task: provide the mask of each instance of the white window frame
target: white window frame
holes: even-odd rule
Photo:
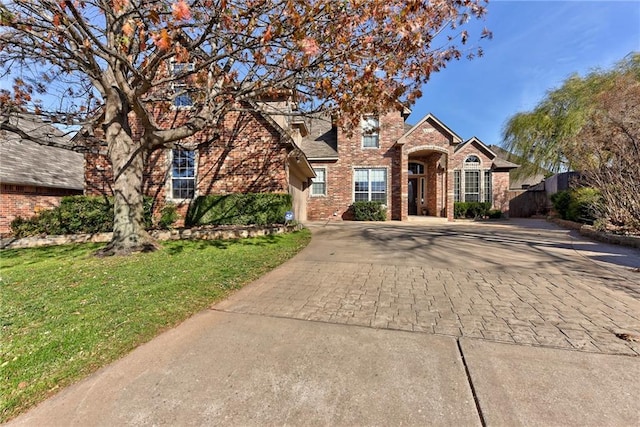
[[[389,172],[387,167],[383,166],[357,166],[352,168],[352,201],[376,201],[380,202],[385,206],[387,206],[389,201]],[[380,191],[372,191],[371,178],[371,171],[384,171],[384,201],[378,200],[372,200],[372,194],[380,194]],[[356,200],[356,195],[364,193],[361,191],[356,191],[356,175],[358,171],[367,171],[367,200]]]
[[[310,192],[310,197],[323,197],[327,195],[327,186],[328,188],[327,179],[327,169],[326,165],[321,167],[314,167],[313,169],[316,174],[316,178],[312,178],[312,182]],[[323,188],[323,192],[318,192],[314,191],[314,185],[322,183]],[[318,171],[322,171],[323,176],[320,182],[318,175]]]
[[[461,169],[454,170],[454,201],[458,202],[469,202],[467,194],[477,194],[467,192],[467,172],[472,173],[477,173],[478,179],[478,202],[486,202],[493,203],[493,180],[491,169],[482,169],[482,161],[479,156],[472,154],[465,158]],[[467,162],[472,157],[478,158],[479,162]]]
[[[361,122],[362,139],[361,146],[364,149],[378,149],[380,146],[380,124],[379,117],[375,115],[366,115],[362,117]]]
[[[198,154],[197,150],[171,149],[169,151],[169,181],[168,195],[167,199],[173,201],[194,200],[197,196],[197,182],[198,160]],[[194,157],[193,160],[193,176],[179,177],[174,177],[174,161],[175,151],[181,151],[192,152]],[[193,193],[192,197],[174,197],[174,180],[178,179],[183,180],[193,180]]]
[[[172,107],[176,109],[190,109],[193,105],[193,100],[189,94],[187,82],[175,80],[171,82],[171,87],[173,94]],[[174,60],[170,61],[169,69],[172,77],[175,78],[186,69],[186,72],[192,72],[195,68],[195,64],[192,62],[178,62]],[[176,104],[181,97],[187,97],[189,100],[189,104]],[[179,71],[175,70],[179,69]]]

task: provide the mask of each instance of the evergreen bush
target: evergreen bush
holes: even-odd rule
[[[353,203],[351,207],[354,216],[354,220],[359,221],[386,221],[386,210],[380,202],[368,201],[359,201]]]
[[[59,206],[50,210],[42,211],[32,218],[27,219],[20,217],[15,218],[11,224],[11,229],[15,237],[19,238],[40,235],[58,235],[109,232],[113,230],[113,198],[100,196],[66,196],[61,199]],[[147,228],[151,227],[152,205],[153,199],[149,197],[144,197],[144,223]]]
[[[454,218],[482,218],[488,216],[491,206],[491,202],[454,202]]]
[[[244,194],[236,193],[225,195],[210,195],[197,197],[189,207],[185,220],[185,226],[210,225],[260,225],[281,224],[285,222],[285,213],[292,208],[292,195],[280,193],[250,193]]]

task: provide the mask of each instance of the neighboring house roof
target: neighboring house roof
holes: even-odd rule
[[[405,134],[415,126],[410,124],[409,124],[405,122],[404,125],[404,132]]]
[[[473,145],[477,148],[484,152],[492,161],[492,169],[497,170],[509,170],[514,169],[519,167],[519,165],[511,162],[501,157],[478,138],[474,136],[463,143],[459,145],[455,148],[455,152],[462,151],[467,145]]]
[[[307,117],[307,127],[309,132],[307,136],[302,139],[300,147],[309,160],[338,160],[337,143],[337,129],[333,126],[331,116],[327,114],[317,114]]]
[[[457,144],[462,142],[462,138],[454,132],[442,122],[438,119],[431,113],[429,113],[424,117],[415,125],[408,129],[405,126],[405,133],[401,136],[397,142],[399,144],[404,144],[406,138],[417,129],[419,129],[422,124],[427,121],[433,126],[440,129],[443,133],[448,134],[450,138],[452,143]]]
[[[71,150],[72,146],[70,139],[61,131],[33,115],[21,114],[10,116],[7,121],[29,137],[24,137],[17,133],[5,130],[0,132],[0,182],[8,184],[29,185],[52,188],[59,188],[79,190],[84,188],[84,155]]]
[[[529,188],[542,182],[545,178],[545,173],[541,172],[541,173],[534,174],[529,176],[510,176],[510,188],[515,189]],[[490,147],[500,158],[506,159],[515,160],[522,164],[527,161],[523,159],[519,158],[503,148],[496,145],[491,145]]]

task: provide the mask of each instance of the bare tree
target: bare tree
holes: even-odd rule
[[[614,80],[608,90],[603,92],[596,98],[593,111],[589,114],[586,125],[582,127],[576,138],[577,143],[570,148],[569,152],[583,167],[582,176],[585,184],[599,190],[602,200],[598,207],[602,217],[601,226],[610,227],[618,232],[640,234],[640,81],[629,75],[621,75]]]
[[[13,0],[0,5],[0,70],[6,75],[19,75],[13,90],[2,90],[3,109],[27,108],[61,122],[92,124],[106,141],[114,173],[115,218],[113,239],[104,252],[122,254],[156,247],[142,225],[142,179],[145,154],[160,147],[167,147],[206,128],[214,128],[221,117],[239,102],[294,88],[302,112],[330,108],[342,112],[341,124],[355,124],[360,112],[382,112],[401,101],[410,104],[421,95],[420,86],[453,59],[481,54],[480,48],[463,50],[469,34],[460,28],[471,19],[484,16],[486,0],[449,0],[427,1],[405,0],[123,0]],[[168,109],[172,101],[164,88],[186,79],[200,87],[186,118],[171,129],[158,125],[152,110],[162,104]],[[165,73],[169,61],[195,64],[172,73]],[[132,124],[140,125],[141,135],[133,134]],[[491,35],[485,29],[479,37]]]

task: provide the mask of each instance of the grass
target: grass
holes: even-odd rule
[[[311,234],[305,230],[295,233],[234,241],[176,241],[163,243],[161,251],[124,257],[97,258],[92,254],[101,246],[89,244],[1,251],[0,256],[0,421],[5,421],[43,400],[55,392],[119,358],[137,346],[227,296],[230,291],[241,287],[290,258],[308,243]]]

